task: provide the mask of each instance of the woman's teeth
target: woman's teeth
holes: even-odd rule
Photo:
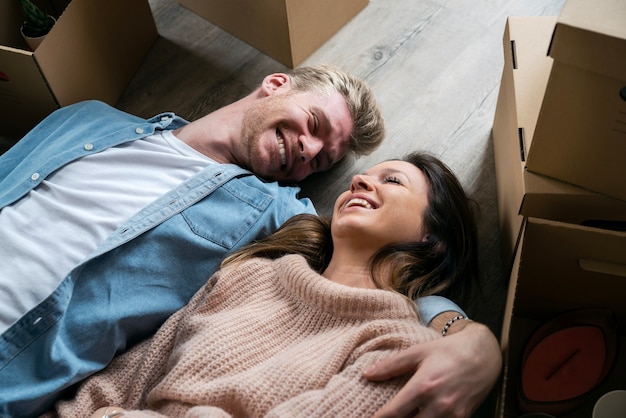
[[[373,206],[367,201],[364,199],[356,198],[350,200],[346,203],[345,207],[360,206],[369,209],[373,209]]]

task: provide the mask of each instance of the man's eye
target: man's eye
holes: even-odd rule
[[[312,133],[317,133],[319,125],[319,121],[316,115],[314,114],[312,114]]]
[[[388,176],[384,178],[384,182],[387,183],[393,183],[401,185],[402,184],[400,180],[397,177],[393,176]]]

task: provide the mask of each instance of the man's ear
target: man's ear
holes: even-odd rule
[[[290,79],[288,75],[284,73],[275,73],[265,77],[261,84],[261,91],[267,96],[280,92],[285,91],[291,88],[290,83]]]

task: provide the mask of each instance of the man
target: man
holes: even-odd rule
[[[270,233],[295,213],[315,213],[310,200],[297,198],[298,188],[280,185],[275,181],[298,181],[315,172],[327,169],[350,152],[367,155],[381,143],[385,127],[371,90],[360,80],[326,66],[268,75],[254,92],[238,101],[190,123],[168,112],[146,121],[96,102],[86,102],[60,109],[45,119],[0,159],[0,302],[0,413],[9,416],[32,416],[40,413],[73,384],[106,366],[114,356],[150,334],[173,312],[184,305],[214,271],[225,256],[242,245]],[[500,370],[483,354],[499,350],[491,333],[480,325],[461,320],[449,322],[450,312],[438,317],[452,332],[465,327],[471,330],[453,335],[464,345],[445,343],[408,353],[409,361],[401,358],[372,372],[368,379],[386,379],[398,373],[417,372],[405,390],[389,405],[388,412],[468,413],[480,403]],[[460,309],[450,302],[433,299],[434,307],[419,305],[424,317]],[[470,380],[472,384],[461,388],[455,382]],[[448,353],[446,359],[454,364],[441,363],[441,353]],[[451,401],[460,401],[464,407],[450,405]],[[474,351],[483,357],[472,358]]]

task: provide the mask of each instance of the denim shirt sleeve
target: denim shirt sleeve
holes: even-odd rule
[[[445,297],[433,295],[434,296],[427,296],[419,298],[416,302],[421,316],[421,323],[428,326],[434,317],[444,312],[451,311],[457,312],[467,317],[467,315],[458,305]]]

